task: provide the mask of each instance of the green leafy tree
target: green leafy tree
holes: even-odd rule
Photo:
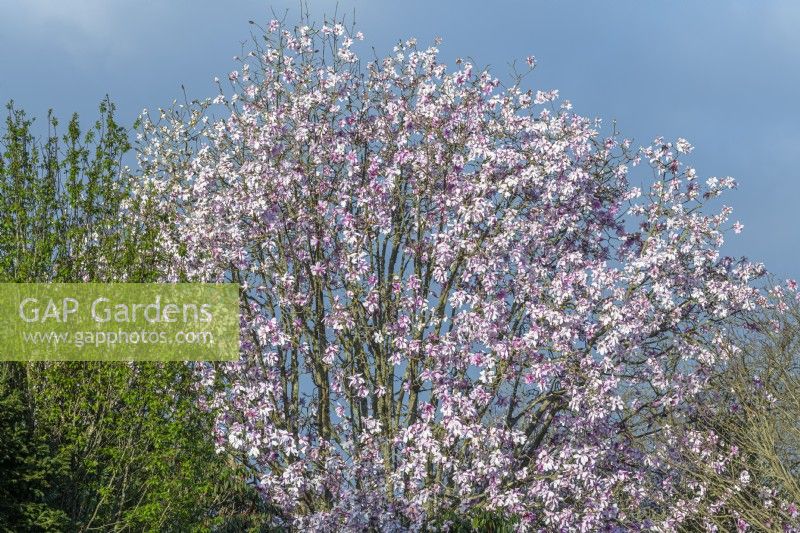
[[[242,530],[259,528],[265,514],[262,504],[232,461],[215,453],[210,416],[199,409],[194,370],[184,363],[139,363],[34,362],[0,364],[0,529],[11,531]],[[131,147],[126,130],[116,122],[114,104],[107,98],[99,106],[99,118],[88,131],[82,131],[76,114],[60,136],[58,119],[48,113],[46,138],[40,142],[34,134],[34,121],[10,103],[0,142],[0,282],[148,281],[155,279],[155,217],[133,224],[124,215],[128,209],[147,212],[130,194],[131,176],[122,163]]]
[[[37,437],[24,394],[26,390],[24,365],[14,364],[0,366],[0,532],[32,530],[56,531],[65,527],[68,522],[66,513],[43,502],[50,485],[47,479],[49,459],[45,442]]]

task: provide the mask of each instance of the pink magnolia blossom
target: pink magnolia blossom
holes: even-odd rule
[[[729,210],[706,214],[701,202],[735,186],[733,179],[709,179],[704,187],[678,157],[692,150],[684,139],[631,151],[629,141],[602,136],[597,122],[551,106],[559,91],[537,92],[533,101],[519,85],[503,88],[491,74],[464,63],[452,71],[439,61],[437,47],[419,49],[413,41],[398,44],[393,55],[362,65],[342,24],[288,31],[272,20],[266,40],[250,55],[249,80],[236,76],[236,99],[224,95],[215,102],[228,108],[225,117],[210,120],[212,101],[166,112],[162,121],[144,120],[141,164],[147,179],[141,191],[166,214],[161,248],[176,260],[165,266],[165,278],[242,283],[241,360],[203,368],[205,383],[220,379],[227,387],[213,398],[219,446],[246,451],[263,497],[280,511],[282,522],[304,530],[419,530],[448,510],[465,516],[478,509],[515,517],[519,528],[573,531],[674,529],[703,505],[703,486],[688,486],[671,459],[683,452],[725,465],[726,450],[714,434],[674,432],[664,421],[687,418],[722,356],[726,324],[742,312],[766,305],[766,297],[752,286],[763,267],[719,255]],[[641,161],[646,168],[629,184],[629,169]],[[667,436],[656,445],[650,436],[658,430]]]

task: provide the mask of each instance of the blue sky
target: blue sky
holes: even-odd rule
[[[792,1],[558,1],[428,1],[339,0],[338,11],[352,18],[381,55],[399,39],[415,36],[424,44],[441,35],[443,58],[472,57],[479,66],[490,65],[498,76],[506,75],[509,61],[535,54],[539,67],[525,82],[534,89],[559,89],[580,114],[617,122],[618,129],[641,145],[658,136],[686,138],[696,146],[692,161],[702,176],[734,176],[740,187],[724,199],[745,227],[741,235],[730,234],[724,251],[762,261],[778,276],[800,277],[800,238],[798,231],[800,188],[800,2]],[[249,37],[248,19],[267,22],[273,9],[282,15],[289,8],[288,21],[297,20],[298,1],[202,0],[0,0],[0,100],[14,99],[20,106],[41,117],[50,106],[63,118],[75,110],[88,119],[107,92],[118,105],[121,118],[130,123],[142,108],[165,106],[180,95],[182,83],[191,98],[214,95],[213,76],[225,74],[235,66],[231,59]],[[336,1],[308,0],[308,6],[316,20],[334,12]]]

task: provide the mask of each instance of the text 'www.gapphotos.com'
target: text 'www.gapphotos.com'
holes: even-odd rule
[[[214,344],[214,337],[212,332],[206,331],[178,331],[173,334],[162,331],[127,331],[120,330],[114,331],[59,332],[54,331],[44,332],[22,332],[24,342],[33,344],[58,345],[72,345],[78,348],[89,346],[99,347],[104,346],[112,346],[120,344],[136,345],[141,344],[156,344],[165,345],[174,344],[195,344],[210,345]]]

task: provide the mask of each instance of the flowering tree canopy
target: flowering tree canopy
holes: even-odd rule
[[[730,451],[713,431],[676,432],[675,428],[693,415],[715,369],[732,350],[727,333],[741,313],[767,305],[767,297],[751,285],[763,267],[719,255],[730,209],[710,214],[701,209],[704,201],[735,185],[731,178],[701,180],[682,160],[693,148],[682,139],[636,150],[615,134],[603,138],[599,123],[574,114],[556,91],[525,91],[519,76],[511,86],[461,60],[452,71],[437,59],[438,48],[418,48],[414,39],[397,45],[392,56],[363,64],[354,51],[362,37],[339,24],[289,29],[274,21],[230,78],[231,93],[188,104],[144,118],[139,141],[144,181],[139,194],[157,204],[164,216],[161,246],[175,258],[165,269],[168,280],[236,281],[242,288],[241,360],[203,369],[217,418],[218,447],[235,450],[250,465],[264,498],[276,507],[285,525],[332,530],[406,530],[432,526],[440,516],[489,512],[510,518],[520,529],[675,528],[709,505],[702,484],[680,469],[681,458],[694,454],[725,467]]]

